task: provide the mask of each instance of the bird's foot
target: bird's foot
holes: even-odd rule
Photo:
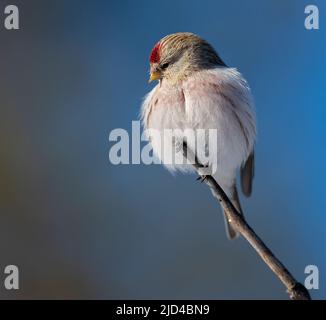
[[[209,166],[209,164],[200,164],[197,169],[198,169],[199,178],[198,176],[197,180],[201,180],[199,181],[204,182],[209,174],[208,170]]]
[[[208,168],[209,166],[209,164],[199,164],[198,167],[201,168]]]
[[[207,176],[205,175],[201,175],[203,176],[199,176],[196,180],[196,181],[200,181],[201,183],[205,181],[207,178]]]

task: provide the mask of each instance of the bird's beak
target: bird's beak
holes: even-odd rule
[[[156,71],[152,71],[150,74],[149,83],[155,80],[157,80],[161,78],[162,74],[162,72],[157,70]]]

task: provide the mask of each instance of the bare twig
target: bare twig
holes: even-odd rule
[[[203,178],[206,183],[220,202],[228,217],[229,221],[234,229],[246,239],[257,252],[270,269],[275,273],[285,286],[289,295],[292,300],[309,300],[311,299],[308,291],[302,284],[296,281],[296,280],[280,261],[276,257],[244,219],[239,213],[223,190],[214,178],[210,175],[202,175],[201,170],[204,166],[198,160],[196,156],[192,151],[188,149],[185,142],[183,145],[183,153],[185,158],[189,160],[196,170],[199,175]]]

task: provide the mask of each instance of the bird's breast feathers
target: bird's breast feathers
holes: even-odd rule
[[[142,111],[141,115],[143,123],[145,129],[155,129],[161,132],[165,129],[215,129],[217,134],[217,154],[212,154],[212,161],[227,162],[231,170],[236,170],[247,158],[252,150],[256,134],[255,115],[250,90],[248,84],[237,70],[233,68],[219,67],[214,69],[198,71],[190,76],[178,86],[171,86],[164,79],[146,96],[142,106]],[[155,151],[155,142],[152,141],[153,149]]]

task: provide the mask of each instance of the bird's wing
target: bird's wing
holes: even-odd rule
[[[241,168],[241,186],[243,194],[248,198],[251,194],[252,190],[252,186],[254,175],[254,150],[253,150]]]
[[[214,163],[218,160],[218,166],[224,169],[218,173],[227,180],[227,175],[232,181],[234,173],[248,158],[252,152],[256,134],[255,115],[250,90],[244,78],[235,69],[225,68],[215,68],[217,69],[200,71],[195,74],[184,84],[185,103],[185,110],[189,123],[188,127],[204,129],[217,129],[217,150],[210,150],[210,163]]]

